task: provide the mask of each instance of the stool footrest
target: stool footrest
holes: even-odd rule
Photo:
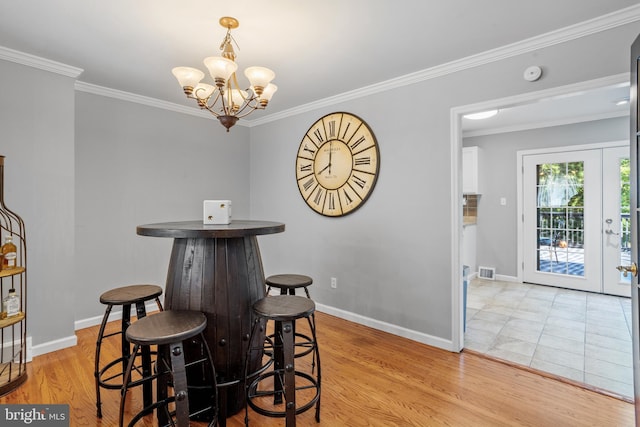
[[[284,370],[280,370],[269,372],[261,375],[252,381],[248,388],[247,395],[247,403],[254,411],[260,414],[272,417],[286,417],[286,407],[282,411],[267,408],[257,403],[256,400],[263,397],[274,396],[284,391],[271,389],[267,390],[258,390],[259,383],[271,377],[278,376],[284,377]],[[311,409],[320,397],[320,388],[317,379],[305,372],[295,371],[296,378],[304,378],[307,382],[303,385],[296,385],[295,390],[297,392],[309,389],[315,389],[315,394],[302,405],[297,404],[295,414],[297,415]]]

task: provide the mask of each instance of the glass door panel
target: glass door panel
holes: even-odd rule
[[[629,177],[630,171],[629,150],[626,146],[618,148],[603,149],[603,222],[602,226],[603,232],[603,293],[629,297],[631,279],[630,275],[625,276],[614,268],[618,265],[630,265],[631,238],[630,221],[630,184]]]
[[[550,273],[580,276],[584,276],[584,223],[583,218],[584,162],[566,162],[564,163],[545,163],[537,165],[537,206],[538,228],[538,244],[537,271]]]
[[[601,287],[601,249],[600,239],[601,171],[599,150],[585,150],[581,151],[528,155],[523,157],[524,175],[524,281],[581,290],[598,291]]]

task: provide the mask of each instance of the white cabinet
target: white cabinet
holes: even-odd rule
[[[478,183],[478,169],[479,147],[476,146],[472,147],[463,147],[462,152],[462,177],[463,185],[462,184],[463,194],[481,194],[481,192]]]

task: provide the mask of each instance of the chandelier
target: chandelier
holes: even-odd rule
[[[275,73],[270,69],[256,66],[248,67],[244,72],[250,84],[249,88],[245,90],[240,89],[236,75],[238,66],[235,62],[236,55],[232,46],[232,42],[237,44],[231,35],[231,30],[239,26],[238,20],[231,17],[222,17],[219,21],[220,25],[227,28],[227,33],[220,46],[221,56],[208,57],[204,59],[204,63],[214,81],[215,85],[200,82],[206,76],[201,70],[188,67],[176,67],[171,70],[187,97],[196,100],[201,109],[205,109],[212,113],[228,131],[240,119],[259,109],[264,109],[277,89],[276,85],[269,82],[275,78]]]

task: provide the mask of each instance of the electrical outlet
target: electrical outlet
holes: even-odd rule
[[[331,279],[331,288],[336,289],[337,287],[337,279],[333,277]]]

